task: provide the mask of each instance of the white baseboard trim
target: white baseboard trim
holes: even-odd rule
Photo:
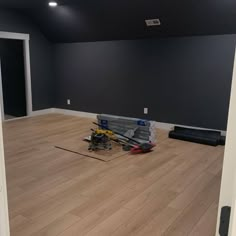
[[[18,120],[23,119],[29,118],[31,116],[22,116],[24,117],[19,117],[6,120],[3,120],[3,122],[9,122]]]
[[[54,108],[48,108],[50,109],[46,109],[34,111],[31,113],[31,116],[36,116],[49,114],[54,113]]]
[[[9,122],[18,120],[25,119],[32,117],[43,115],[54,113],[54,108],[49,108],[51,109],[45,109],[36,111],[32,111],[30,114],[30,115],[21,117],[11,118],[13,119],[4,120],[4,122]]]
[[[54,108],[54,113],[62,114],[67,115],[77,116],[87,118],[95,119],[97,118],[97,114],[93,113],[84,112],[69,110],[64,109]]]
[[[54,108],[54,113],[57,113],[67,115],[72,115],[81,117],[88,118],[96,119],[98,114],[85,112],[75,111],[63,109]],[[209,129],[205,128],[197,127],[182,125],[167,123],[160,122],[156,122],[156,126],[157,128],[170,131],[171,130],[175,127],[173,126],[179,126],[187,128],[198,129],[205,130],[209,130]],[[226,135],[226,131],[218,130],[213,130],[216,131],[220,131],[222,135]]]
[[[54,113],[66,115],[76,116],[86,118],[96,119],[98,114],[94,113],[83,112],[79,111],[70,110],[57,108],[49,108],[51,109],[47,109],[35,111],[32,112],[31,116],[36,116],[50,114]],[[156,122],[156,128],[157,128],[169,131],[173,129],[175,125],[176,126],[179,126],[187,128],[198,129],[205,130],[209,130],[209,129],[205,128],[197,127],[182,125],[167,123],[160,122]],[[220,130],[213,130],[216,131],[220,131],[222,135],[226,136],[226,131]],[[28,118],[26,117],[25,117],[23,118]],[[16,120],[14,119],[13,119],[11,120]],[[18,119],[20,119],[19,117]]]

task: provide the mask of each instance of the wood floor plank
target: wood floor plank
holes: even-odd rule
[[[10,222],[11,235],[18,231],[22,228],[27,226],[27,225],[31,223],[30,220],[25,217],[21,215],[17,215],[19,216],[14,217]]]
[[[55,221],[67,214],[75,207],[77,207],[87,200],[83,197],[79,196],[73,196],[72,198],[62,203],[58,206],[48,210],[43,214],[35,218],[31,221],[31,225],[28,226],[30,227],[26,227],[18,231],[16,235],[19,236],[33,235],[34,234],[53,223]]]
[[[216,202],[212,204],[207,211],[199,221],[194,227],[190,234],[192,236],[198,236],[205,235],[214,236],[216,232],[215,228],[217,219],[218,205]]]
[[[170,207],[181,210],[182,209],[192,202],[197,195],[207,186],[212,182],[212,179],[216,176],[207,173],[203,173],[190,185],[181,193],[169,204]]]
[[[185,236],[190,235],[190,233],[193,229],[194,227],[205,214],[208,209],[211,205],[216,199],[219,195],[220,185],[220,175],[218,175],[207,185],[203,191],[199,193],[196,197],[183,211],[180,215],[175,221],[168,229],[165,233],[166,236]]]
[[[155,216],[147,222],[146,222],[145,226],[141,228],[136,232],[135,233],[136,236],[146,236],[144,235],[153,236],[163,236],[165,232],[176,219],[179,216],[180,212],[180,211],[170,207],[166,207]]]
[[[99,207],[93,211],[80,221],[76,223],[71,227],[64,231],[60,236],[64,236],[69,235],[74,236],[78,235],[78,231],[82,235],[89,232],[99,224],[105,221],[111,216],[121,209],[126,203],[128,201],[132,199],[137,193],[137,191],[128,188],[124,190],[121,193],[114,197],[108,200]]]
[[[122,208],[114,214],[105,221],[100,224],[93,229],[84,235],[89,236],[108,236],[113,235],[117,228],[125,222],[132,216],[132,212],[126,209]]]
[[[79,222],[80,220],[81,219],[75,216],[70,214],[66,214],[54,221],[50,224],[48,225],[44,228],[37,232],[31,235],[34,236],[57,236],[57,235],[65,230],[74,224],[75,222]]]
[[[113,233],[114,236],[127,235],[136,235],[138,231],[142,228],[159,213],[163,209],[168,205],[168,203],[176,197],[177,193],[172,192],[168,191],[164,191],[166,192],[162,192],[154,198],[146,203],[139,211],[132,211],[133,215]]]

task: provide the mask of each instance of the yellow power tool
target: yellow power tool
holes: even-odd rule
[[[100,129],[96,129],[94,132],[97,134],[103,134],[108,136],[109,138],[114,139],[115,137],[115,135],[113,131]]]

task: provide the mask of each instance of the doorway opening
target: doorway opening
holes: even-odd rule
[[[0,39],[0,49],[1,71],[2,96],[3,102],[4,120],[14,119],[15,118],[27,116],[26,92],[25,77],[24,54],[23,40],[7,39]]]
[[[6,32],[0,31],[0,93],[1,113],[1,117],[3,121],[7,120],[11,120],[17,118],[27,117],[32,115],[32,101],[31,80],[30,57],[30,48],[29,44],[30,38],[29,34],[16,33]]]

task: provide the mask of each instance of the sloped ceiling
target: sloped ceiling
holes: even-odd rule
[[[134,0],[120,0],[116,1],[112,0],[58,0],[59,7],[49,9],[47,0],[0,0],[0,8],[13,8],[26,14],[37,24],[41,30],[51,41],[56,43],[63,42],[95,41],[102,40],[113,40],[143,38],[147,37],[170,36],[207,35],[220,34],[231,34],[236,33],[236,0]],[[145,20],[149,18],[160,18],[162,25],[151,28],[146,27]]]

